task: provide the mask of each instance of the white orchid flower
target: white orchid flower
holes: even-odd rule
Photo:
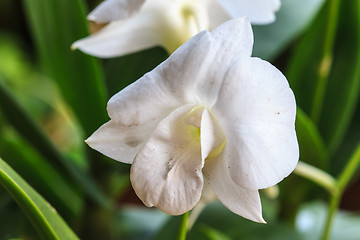
[[[156,46],[163,46],[170,54],[187,40],[202,30],[210,30],[229,19],[244,16],[249,17],[252,23],[259,24],[266,24],[275,20],[275,13],[280,7],[280,0],[106,0],[99,5],[94,11],[89,14],[88,19],[99,23],[110,22],[108,25],[98,32],[88,37],[75,42],[72,47],[73,49],[77,48],[91,55],[106,58],[124,55]]]
[[[176,215],[182,214],[192,209],[200,200],[202,191],[207,192],[210,188],[225,206],[235,213],[256,222],[264,222],[261,211],[261,204],[258,190],[275,185],[295,169],[299,155],[294,123],[296,111],[295,99],[286,79],[281,72],[267,62],[251,56],[253,41],[251,26],[247,18],[229,20],[211,32],[204,31],[195,36],[180,47],[165,61],[153,70],[109,99],[107,110],[111,120],[99,128],[86,142],[93,148],[110,157],[122,162],[132,164],[130,177],[135,192],[147,207],[156,206],[167,214]]]

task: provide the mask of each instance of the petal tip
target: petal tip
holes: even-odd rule
[[[96,22],[97,20],[96,16],[95,15],[90,13],[87,17],[87,20],[90,21]]]
[[[276,0],[275,3],[274,11],[276,11],[280,10],[281,6],[281,1],[280,0]]]
[[[71,45],[70,49],[73,51],[75,51],[78,47],[77,46],[77,42],[75,42]]]
[[[92,142],[93,144],[93,139],[91,135],[90,137],[89,137],[83,141],[85,142],[85,143],[91,147]]]
[[[93,133],[93,134],[83,141],[88,145],[88,146],[94,149],[96,149],[95,146],[99,141],[97,140],[99,140],[96,135],[96,134]]]
[[[258,223],[267,224],[267,222],[262,218],[264,217],[260,216],[259,217],[257,221]]]
[[[261,209],[261,205],[260,207],[260,211],[255,212],[251,213],[248,215],[239,215],[242,216],[247,219],[252,221],[255,222],[263,224],[267,224],[267,223],[264,219],[262,215]],[[236,214],[238,214],[237,212]]]
[[[241,213],[240,217],[241,216],[245,218],[254,222],[255,222],[263,224],[267,224],[267,223],[264,219],[262,215],[261,205],[260,207],[260,211],[258,211],[254,212],[254,211],[251,213],[246,215],[242,215]],[[237,214],[239,215],[240,214],[236,213]]]

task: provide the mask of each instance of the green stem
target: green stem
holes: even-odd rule
[[[315,91],[313,105],[310,116],[316,125],[319,121],[320,116],[323,105],[327,84],[328,76],[330,72],[332,63],[333,53],[333,48],[334,46],[337,27],[339,11],[340,0],[329,0],[327,7],[328,7],[327,24],[324,37],[324,45],[322,57],[320,62],[316,84],[317,85]]]
[[[352,177],[357,170],[359,165],[360,165],[360,143],[359,143],[355,151],[342,172],[338,179],[337,184],[338,191],[337,194],[333,195],[330,204],[328,212],[327,220],[323,231],[322,240],[327,240],[330,238],[331,230],[334,218],[340,203],[341,198],[344,191],[346,187],[350,181]]]
[[[310,180],[316,183],[324,188],[329,191],[332,195],[336,195],[338,191],[337,187],[337,183],[335,179],[332,176],[325,172],[315,167],[303,162],[299,161],[298,165],[297,166],[294,171],[294,173],[300,176]]]
[[[333,195],[332,199],[331,199],[329,208],[326,222],[321,239],[323,240],[327,240],[330,238],[331,230],[334,218],[340,202],[341,194],[335,194],[337,195]]]
[[[182,215],[181,220],[180,226],[179,229],[178,240],[186,240],[187,228],[187,224],[188,220],[189,212],[186,212],[186,213]]]
[[[191,212],[191,213],[188,219],[187,227],[187,231],[190,231],[193,226],[195,223],[197,219],[205,207],[207,205],[203,202],[201,201],[200,200],[196,206],[195,206]]]

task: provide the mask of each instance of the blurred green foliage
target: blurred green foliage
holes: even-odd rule
[[[47,222],[35,217],[30,211],[23,194],[29,191],[35,195],[41,211],[48,207],[34,189],[49,202],[66,221],[70,228],[63,233],[72,235],[72,230],[83,239],[173,239],[177,232],[180,218],[167,216],[156,209],[145,209],[130,189],[127,165],[117,163],[91,151],[84,145],[83,140],[108,119],[106,112],[106,101],[111,96],[133,82],[167,58],[167,53],[159,47],[112,59],[96,59],[78,51],[70,51],[71,42],[88,35],[86,12],[101,1],[63,0],[0,0],[0,155],[8,164],[1,162],[0,170],[8,177],[6,191],[0,186],[0,239],[37,239],[47,230],[35,228]],[[271,25],[254,27],[255,42],[254,55],[273,61],[287,76],[298,103],[296,126],[300,149],[300,160],[326,171],[335,176],[341,172],[360,140],[360,106],[359,101],[360,79],[360,1],[340,1],[338,20],[332,40],[327,33],[329,24],[329,8],[332,0],[282,0],[282,7],[277,16],[277,21]],[[263,213],[269,223],[265,225],[250,222],[232,213],[219,203],[211,204],[201,213],[187,239],[319,239],[325,219],[326,205],[318,200],[328,200],[328,193],[313,183],[294,174],[279,184],[280,194],[275,200],[267,196],[266,191],[262,192]],[[332,239],[353,239],[360,234],[356,225],[360,220],[359,214],[340,213],[335,220]],[[325,54],[324,46],[330,41],[330,55]],[[355,198],[360,192],[358,188],[348,195]],[[29,225],[29,221],[15,203],[15,199],[33,225]],[[18,173],[27,183],[15,184],[19,178]]]

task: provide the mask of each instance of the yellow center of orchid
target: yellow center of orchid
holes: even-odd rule
[[[175,11],[169,11],[165,14],[165,18],[161,24],[163,25],[164,29],[168,29],[163,33],[164,41],[164,46],[170,54],[176,50],[176,49],[189,39],[198,33],[203,30],[208,29],[208,17],[206,11],[205,11],[192,1],[185,1],[178,5]]]
[[[207,157],[207,159],[215,158],[215,157],[219,156],[222,152],[225,146],[227,141],[225,137],[224,139],[220,145],[212,150]]]
[[[205,109],[205,108],[210,112],[212,120],[216,124],[217,128],[213,129],[215,130],[219,133],[220,131],[221,133],[216,135],[217,139],[214,140],[212,144],[213,146],[211,150],[208,154],[206,158],[207,159],[214,158],[220,155],[222,152],[226,144],[226,139],[225,135],[222,130],[211,110],[205,106],[201,105],[198,105],[190,110],[183,118],[183,120],[187,126],[190,136],[191,134],[191,139],[196,143],[201,144],[201,121],[202,115]]]

